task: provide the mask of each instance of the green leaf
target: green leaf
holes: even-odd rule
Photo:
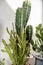
[[[36,32],[36,37],[40,39],[42,37],[37,33]]]
[[[1,49],[2,52],[7,52],[5,50]]]
[[[10,33],[7,27],[6,29],[8,34],[10,35]]]
[[[32,39],[31,42],[30,42],[32,46],[34,45],[34,41]]]
[[[33,49],[35,52],[37,48],[37,44],[34,44],[32,48],[33,48]]]
[[[40,51],[42,51],[43,53],[43,44],[41,44],[40,47]]]

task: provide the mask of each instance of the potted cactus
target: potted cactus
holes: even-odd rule
[[[31,3],[27,1],[24,1],[22,7],[23,8],[18,8],[16,11],[15,24],[16,32],[14,28],[14,24],[12,22],[12,26],[13,28],[10,32],[7,27],[7,31],[9,35],[9,44],[7,44],[7,42],[3,39],[2,38],[3,45],[4,43],[5,50],[2,51],[6,51],[8,54],[11,60],[13,65],[25,65],[27,58],[27,57],[30,53],[30,42],[32,38],[32,33],[33,29],[31,25],[30,25],[26,27],[28,19],[29,19],[31,8]]]
[[[37,39],[33,40],[31,40],[32,47],[34,51],[38,52],[39,54],[35,56],[35,61],[36,59],[35,64],[36,65],[43,65],[43,25],[41,24],[39,24],[36,28],[36,34],[35,35]]]

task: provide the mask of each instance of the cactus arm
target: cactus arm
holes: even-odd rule
[[[16,12],[16,23],[15,21],[16,31],[19,36],[20,35],[21,29],[21,10],[23,9],[19,8],[18,8]]]
[[[5,47],[6,51],[8,54],[14,65],[16,65],[15,61],[11,52],[10,49],[7,44],[5,40],[2,39],[2,41]]]
[[[33,29],[31,25],[29,25],[30,26],[27,26],[26,31],[26,35],[27,35],[26,39],[29,43],[31,41],[32,37]]]
[[[23,5],[23,24],[25,28],[27,23],[27,22],[29,18],[31,9],[31,3],[30,2],[28,3],[29,2],[24,2]]]
[[[15,18],[16,22],[15,21],[16,31],[17,33],[20,37],[21,31],[21,25],[25,28],[29,17],[30,15],[31,7],[31,3],[29,1],[29,3],[24,1],[23,4],[22,8],[18,8],[16,12],[16,20]]]

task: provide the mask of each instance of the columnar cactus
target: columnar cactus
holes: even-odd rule
[[[7,44],[7,42],[3,39],[2,41],[5,47],[5,49],[9,56],[12,61],[12,64],[15,65],[25,65],[26,59],[27,59],[27,55],[29,55],[30,51],[30,44],[29,44],[31,40],[32,36],[32,26],[30,25],[26,27],[27,21],[28,21],[31,9],[31,5],[30,2],[25,2],[24,0],[22,8],[18,8],[16,11],[16,15],[15,22],[16,32],[14,31],[14,27],[13,25],[13,30],[9,31],[7,27],[7,31],[10,37],[9,40],[9,44]],[[27,45],[28,45],[28,46],[27,47]]]
[[[25,28],[30,15],[31,7],[31,3],[29,2],[25,2],[24,0],[22,8],[18,8],[16,12],[16,20],[15,24],[17,33],[20,35],[21,33],[21,23],[24,28]],[[22,18],[22,22],[21,20]]]

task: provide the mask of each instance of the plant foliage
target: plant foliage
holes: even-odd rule
[[[27,57],[28,54],[29,56],[30,52],[30,42],[32,37],[32,33],[33,29],[32,31],[32,26],[30,25],[26,27],[27,22],[30,14],[31,8],[31,3],[29,2],[25,2],[24,0],[22,8],[18,8],[16,11],[16,16],[15,21],[16,33],[14,30],[14,25],[12,23],[13,28],[10,32],[7,27],[7,33],[8,33],[10,37],[9,40],[9,44],[7,44],[7,43],[3,38],[2,41],[4,45],[5,49],[9,56],[12,61],[13,65],[24,65],[26,61]]]
[[[0,65],[5,65],[4,59],[5,61],[4,57],[1,62],[0,60]]]
[[[35,40],[31,40],[31,45],[32,43],[33,50],[38,51],[41,55],[43,58],[43,25],[41,24],[39,24],[36,28],[36,34],[35,35],[37,39],[34,41]]]

